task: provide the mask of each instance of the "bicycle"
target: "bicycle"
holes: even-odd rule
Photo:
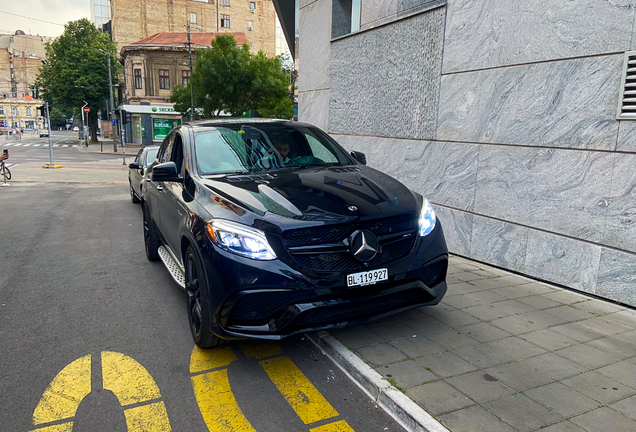
[[[11,176],[11,172],[9,169],[5,164],[4,161],[0,163],[0,180],[4,180],[4,182],[11,180],[12,174]]]

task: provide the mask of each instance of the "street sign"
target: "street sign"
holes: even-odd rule
[[[84,110],[85,113],[89,113],[90,112],[90,108],[89,107],[85,107]]]
[[[117,119],[113,119],[113,125],[116,126],[117,126]]]

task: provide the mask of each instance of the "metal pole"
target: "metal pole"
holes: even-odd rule
[[[81,108],[82,122],[83,128],[82,128],[84,136],[84,143],[85,147],[88,147],[88,142],[86,134],[86,128],[84,118],[84,108],[89,104],[85,101],[84,100],[85,103],[83,107]]]
[[[107,54],[108,73],[109,83],[110,105],[109,119],[111,120],[111,137],[113,137],[114,152],[117,152],[117,140],[114,136],[112,132],[114,131],[114,126],[112,125],[112,121],[114,117],[114,102],[112,82],[111,69],[110,55],[110,51],[108,51]]]
[[[123,149],[123,165],[126,165],[125,144],[124,132],[123,125],[123,121],[122,123],[123,115],[121,114],[121,110],[120,109],[119,122],[118,127],[119,127],[121,135],[121,142]]]
[[[48,100],[45,105],[46,105],[47,124],[48,128],[49,151],[50,155],[50,166],[53,166],[52,144],[51,137],[51,126],[49,113],[49,109]]]
[[[191,82],[193,70],[192,62],[191,39],[191,24],[189,19],[187,25],[188,47],[189,63],[189,67],[190,75],[188,81],[190,88],[191,107],[190,114],[190,121],[192,122],[194,119],[194,101],[193,88]]]

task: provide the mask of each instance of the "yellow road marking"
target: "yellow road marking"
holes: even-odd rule
[[[91,356],[87,355],[74,361],[61,370],[45,391],[33,414],[33,424],[37,425],[74,417],[80,403],[86,395],[91,392]]]
[[[204,371],[227,366],[237,359],[235,355],[230,347],[207,349],[202,349],[196,345],[195,346],[191,354],[190,365],[190,372],[193,373]]]
[[[310,432],[354,432],[354,430],[349,426],[347,422],[343,420],[318,427],[310,429]]]
[[[69,423],[65,423],[57,425],[50,426],[32,430],[31,432],[72,432],[73,424],[73,422],[67,422]]]
[[[128,409],[124,411],[127,425],[127,432],[171,432],[171,427],[169,422],[164,402],[155,403]]]
[[[334,417],[339,415],[337,411],[333,408],[297,367],[287,356],[266,360],[260,362],[272,381],[303,422],[309,424],[322,420]]]
[[[123,354],[115,352],[105,351],[101,353],[102,363],[102,368],[103,388],[112,391],[118,399],[122,406],[143,402],[161,397],[160,391],[152,377],[143,366],[133,359]]]
[[[272,356],[281,354],[282,352],[281,348],[275,343],[270,341],[260,341],[256,340],[254,341],[249,341],[241,342],[240,345],[241,349],[246,356],[256,358],[258,359]]]
[[[206,424],[210,432],[256,432],[255,430],[243,414],[231,390],[229,382],[227,369],[211,372],[191,377],[195,396],[201,413]]]

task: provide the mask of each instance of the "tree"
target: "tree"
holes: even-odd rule
[[[92,143],[97,141],[97,112],[109,96],[107,57],[106,51],[110,53],[112,73],[115,82],[117,75],[117,64],[115,60],[116,44],[110,41],[108,34],[102,33],[86,18],[75,21],[71,21],[66,24],[64,33],[58,38],[45,46],[48,56],[40,70],[40,74],[36,81],[36,85],[40,90],[43,97],[50,100],[55,104],[65,105],[72,108],[78,115],[86,100],[90,109],[88,121]]]
[[[50,110],[50,121],[52,126],[66,126],[67,120],[73,116],[73,109],[63,105],[58,104],[53,106]]]
[[[276,112],[279,117],[290,118],[293,114],[293,102],[289,103],[289,77],[281,69],[281,64],[279,58],[269,58],[261,51],[253,55],[247,43],[240,47],[236,43],[234,36],[224,34],[216,37],[212,42],[211,48],[197,51],[195,67],[189,83],[193,89],[196,107],[202,110],[206,117],[217,117],[220,111],[226,111],[235,117],[242,115],[245,111],[253,109],[262,112]],[[176,85],[170,100],[175,103],[175,109],[187,117],[190,107],[190,88]]]

